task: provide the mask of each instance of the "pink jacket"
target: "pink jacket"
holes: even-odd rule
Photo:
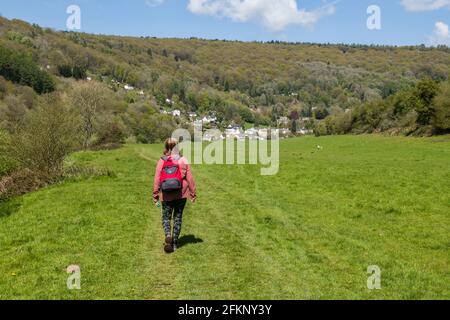
[[[191,198],[192,200],[196,200],[196,186],[194,178],[193,178],[190,166],[186,158],[181,157],[178,161],[183,179],[183,188],[178,192],[171,193],[165,194],[161,193],[160,174],[163,168],[164,162],[161,158],[158,162],[155,173],[153,192],[153,199],[155,203],[160,200],[163,201],[171,201],[175,200]]]

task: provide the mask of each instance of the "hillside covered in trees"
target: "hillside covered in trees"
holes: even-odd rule
[[[162,141],[177,127],[192,128],[192,112],[199,117],[212,116],[216,120],[210,125],[222,129],[230,125],[250,127],[288,127],[295,135],[299,128],[307,128],[317,135],[384,132],[393,134],[424,135],[447,133],[450,129],[450,49],[444,46],[433,48],[423,46],[401,47],[272,42],[266,43],[193,39],[169,39],[121,37],[57,31],[20,21],[0,18],[0,177],[16,172],[15,181],[28,181],[31,189],[62,175],[64,157],[73,150],[99,148],[128,142],[151,143]],[[7,185],[12,179],[0,181],[0,191],[10,189]],[[176,116],[170,113],[180,110]],[[41,173],[37,180],[35,172]]]
[[[257,126],[274,126],[280,117],[287,116],[294,120],[300,117],[318,120],[347,114],[346,123],[339,133],[380,131],[406,125],[397,121],[381,126],[363,118],[364,109],[374,109],[374,114],[388,99],[397,101],[387,103],[394,104],[404,96],[407,101],[390,114],[402,118],[410,127],[413,115],[406,115],[415,108],[406,96],[422,78],[436,82],[446,81],[450,72],[450,49],[446,47],[433,48],[421,47],[391,47],[278,43],[249,43],[214,40],[137,38],[58,32],[16,20],[0,19],[0,62],[2,110],[14,100],[14,109],[32,108],[34,92],[38,94],[54,91],[68,93],[89,77],[109,92],[105,95],[112,99],[107,107],[114,109],[111,114],[127,136],[137,137],[142,142],[152,142],[156,139],[149,131],[148,124],[134,123],[161,109],[177,109],[187,112],[192,111],[201,114],[216,113],[220,124],[236,124],[253,123]],[[431,125],[431,119],[418,121],[418,125]],[[122,88],[125,84],[137,89],[130,92]],[[8,81],[20,85],[9,90]],[[18,67],[14,71],[14,64],[7,60],[14,60]],[[323,124],[318,131],[324,133]],[[135,113],[144,113],[142,118]],[[326,132],[334,133],[331,127]],[[173,125],[171,118],[167,125]],[[31,93],[27,87],[35,89]],[[351,125],[367,121],[359,125]]]

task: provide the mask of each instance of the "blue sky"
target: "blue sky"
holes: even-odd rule
[[[91,33],[139,36],[174,37],[198,37],[212,39],[227,39],[249,41],[257,40],[262,41],[274,40],[327,43],[350,43],[402,45],[417,44],[435,45],[440,44],[450,45],[449,25],[450,21],[450,0],[282,0],[85,0],[16,0],[12,1],[0,0],[0,14],[7,18],[16,18],[60,30],[67,30],[66,23],[68,16],[66,10],[69,5],[78,5],[81,10],[81,31]],[[367,29],[367,10],[370,5],[377,5],[381,10],[381,30],[371,30]]]

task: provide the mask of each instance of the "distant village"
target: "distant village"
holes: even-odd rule
[[[290,122],[288,117],[281,117],[278,121],[278,128],[265,127],[267,128],[262,127],[254,128],[256,127],[247,128],[231,123],[226,126],[223,133],[218,130],[214,134],[213,130],[208,130],[203,136],[203,140],[208,142],[220,140],[231,139],[243,140],[247,139],[252,140],[267,140],[276,137],[283,139],[295,136],[288,127]],[[176,118],[186,117],[194,129],[205,131],[205,127],[211,129],[219,129],[218,120],[215,114],[205,115],[200,115],[194,112],[188,112],[185,116],[181,110],[175,109],[170,111],[162,110],[161,113],[168,114]],[[306,135],[311,134],[314,132],[305,128],[299,128],[295,134],[296,135]],[[171,100],[167,98],[166,103],[168,104],[172,104]],[[311,119],[303,118],[302,121],[306,121]]]
[[[283,139],[301,135],[308,135],[313,134],[313,131],[299,125],[297,126],[297,130],[294,134],[289,127],[291,122],[288,117],[280,117],[277,121],[278,127],[253,127],[247,128],[231,123],[225,125],[221,122],[221,127],[224,127],[224,133],[220,132],[218,120],[215,114],[201,115],[194,112],[184,112],[178,109],[171,108],[170,110],[160,109],[161,114],[171,115],[172,117],[186,120],[195,130],[201,130],[203,133],[203,141],[211,142],[221,140],[232,139],[243,140],[247,139],[252,140],[266,140],[278,137],[278,138]],[[133,86],[126,84],[122,84],[125,91],[133,91],[137,90]],[[174,102],[168,97],[165,102],[167,106],[173,106]],[[311,120],[311,118],[302,118],[297,122],[305,123]],[[137,92],[140,96],[146,95],[142,89]],[[116,84],[120,84],[118,81],[112,80]],[[90,81],[93,79],[89,78],[86,80]],[[208,129],[218,129],[216,130],[205,130]]]

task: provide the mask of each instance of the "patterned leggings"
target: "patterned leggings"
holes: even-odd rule
[[[175,242],[178,240],[181,232],[183,212],[187,201],[186,199],[179,199],[181,200],[170,201],[166,201],[162,203],[162,222],[166,238],[171,235]],[[171,226],[172,214],[174,222],[173,226],[173,236],[172,233]]]

